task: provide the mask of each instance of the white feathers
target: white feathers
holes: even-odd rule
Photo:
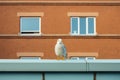
[[[66,50],[65,46],[62,41],[62,39],[58,39],[56,44],[55,47],[55,52],[58,57],[64,57],[65,58],[67,54],[65,53],[67,53]]]

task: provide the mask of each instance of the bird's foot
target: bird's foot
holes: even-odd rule
[[[60,60],[60,58],[61,57],[57,56],[57,60]]]
[[[62,55],[61,60],[65,60],[65,57],[63,56]]]
[[[64,56],[57,56],[57,60],[65,60]]]

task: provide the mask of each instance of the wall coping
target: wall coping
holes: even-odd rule
[[[95,71],[100,72],[119,72],[120,70],[120,59],[104,59],[88,60],[44,60],[46,59],[38,60],[34,59],[36,60],[31,59],[33,60],[17,59],[0,59],[0,72],[9,71],[7,72],[12,72],[16,71],[21,72],[27,71],[28,72],[32,71],[39,72],[72,72],[70,71],[75,72],[97,72]]]

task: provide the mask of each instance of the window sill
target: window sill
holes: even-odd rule
[[[42,52],[17,52],[17,56],[20,58],[40,58],[44,56],[44,53]]]
[[[28,35],[23,36],[16,34],[0,34],[0,39],[56,39],[60,38],[67,39],[120,39],[120,34],[103,34],[91,35],[87,35],[83,36],[77,35],[63,34],[43,34],[35,36],[36,35],[32,35],[26,36]]]
[[[41,36],[41,34],[17,34],[20,36]]]
[[[98,57],[98,52],[68,52],[68,58],[77,57]]]

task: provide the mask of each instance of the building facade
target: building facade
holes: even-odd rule
[[[64,39],[63,40],[63,41],[67,49],[68,55],[70,51],[71,52],[96,52],[99,54],[98,58],[101,59],[119,59],[120,57],[120,23],[119,25],[120,17],[119,18],[120,10],[120,2],[118,1],[106,1],[102,0],[92,1],[73,1],[75,0],[67,1],[58,1],[60,0],[54,1],[45,1],[47,0],[42,1],[36,0],[38,1],[31,1],[27,0],[21,1],[12,1],[8,0],[10,1],[0,1],[0,58],[4,59],[5,58],[9,59],[16,58],[17,58],[17,53],[20,52],[43,52],[44,54],[44,58],[47,59],[56,59],[56,56],[54,50],[55,45],[58,38]]]

